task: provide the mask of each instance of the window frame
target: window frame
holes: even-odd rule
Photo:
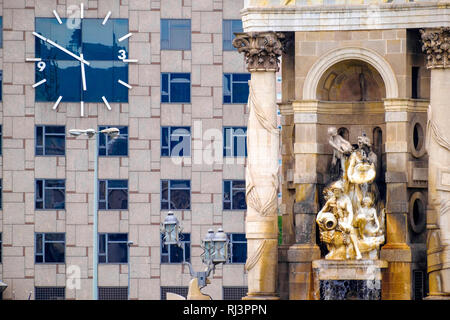
[[[160,210],[183,210],[190,211],[192,206],[192,187],[191,180],[175,179],[161,179],[160,188]],[[171,200],[170,202],[172,189],[171,184],[172,180],[173,182],[178,181],[182,181],[189,182],[189,204],[189,208],[180,209],[171,207]],[[168,182],[167,200],[163,200],[163,185],[162,187],[163,182]],[[163,208],[162,205],[163,201],[168,203],[168,208]],[[187,190],[188,188],[172,188],[175,190]]]
[[[160,38],[160,45],[161,51],[165,50],[180,51],[191,51],[192,47],[192,23],[191,19],[175,19],[169,18],[165,19],[164,18],[160,19],[160,29],[161,33]],[[181,21],[188,22],[189,26],[189,30],[188,30],[187,34],[189,37],[189,47],[187,48],[178,47],[174,47],[174,45],[171,41],[171,28],[173,28],[174,27],[170,25],[175,21]],[[167,36],[164,36],[163,35],[163,23],[164,23],[168,22],[167,27],[168,32]],[[164,44],[163,46],[163,41],[166,41],[165,37],[167,37],[167,44],[168,42],[167,48]]]
[[[107,211],[127,211],[129,208],[129,186],[128,179],[98,179],[98,188],[99,192],[98,197],[98,210]],[[109,199],[108,192],[110,190],[126,190],[127,198],[126,200],[127,202],[126,208],[122,208],[116,209],[112,208],[108,208]],[[108,185],[111,181],[126,181],[127,185],[126,189],[123,188],[125,187],[115,187],[109,188]],[[105,200],[101,199],[101,183],[105,182]],[[101,208],[100,204],[101,202],[105,202],[105,208]]]
[[[247,88],[248,86],[248,80],[249,82],[251,76],[250,73],[223,73],[223,77],[222,96],[223,96],[222,103],[226,105],[235,104],[247,104],[248,102],[248,95],[245,100],[246,101],[234,101],[238,99],[234,99],[233,90],[233,84],[247,84]],[[225,79],[228,75],[230,78],[230,102],[225,102],[225,85],[226,81]],[[234,75],[248,75],[249,77],[250,78],[246,81],[240,80],[234,80]]]
[[[161,145],[160,156],[163,157],[191,157],[192,143],[192,138],[191,127],[183,126],[161,126]],[[189,154],[187,155],[184,154],[180,156],[181,155],[174,155],[172,154],[173,148],[177,145],[184,142],[180,141],[176,141],[171,138],[175,136],[176,137],[188,137],[189,139]],[[185,134],[180,134],[174,135],[174,131],[178,130],[176,129],[184,129],[189,131],[189,135]],[[163,141],[166,139],[163,139],[164,131],[166,128],[168,133],[167,142],[168,140],[168,145],[163,145]],[[163,149],[168,151],[168,155],[163,155]],[[172,143],[177,143],[173,146]]]
[[[129,126],[117,126],[101,125],[103,126],[98,126],[98,131],[109,128],[115,128],[119,129],[119,131],[125,128],[126,128],[127,132],[126,134],[122,133],[120,133],[118,137],[114,139],[119,139],[124,136],[126,136],[126,154],[124,155],[112,155],[108,154],[108,143],[110,142],[111,138],[106,134],[102,134],[102,135],[105,140],[105,144],[103,147],[101,144],[101,139],[99,136],[97,148],[98,148],[98,156],[101,157],[128,157],[129,155]],[[104,149],[105,151],[105,155],[101,155],[100,149]]]
[[[225,179],[223,180],[222,199],[223,199],[222,203],[222,207],[223,211],[246,211],[247,209],[247,205],[246,203],[245,209],[236,209],[234,208],[233,193],[234,190],[244,192],[244,196],[246,189],[245,184],[245,180],[235,179]],[[226,183],[230,184],[229,189],[230,187],[230,199],[228,200],[225,199],[225,189],[226,189],[225,185]],[[233,186],[233,182],[243,182],[245,187],[241,188],[234,188]],[[227,209],[225,207],[225,203],[229,203],[231,208]]]
[[[192,80],[191,73],[181,72],[161,72],[161,84],[160,91],[161,89],[160,96],[160,103],[163,104],[191,104],[192,98]],[[189,75],[189,100],[187,101],[172,101],[175,100],[171,95],[171,88],[172,78],[171,80],[172,75]],[[165,76],[169,77],[168,78],[167,87],[167,94],[163,94],[163,81],[164,83],[163,77]],[[163,101],[163,96],[167,96],[168,97],[168,101]]]
[[[236,32],[243,32],[242,20],[238,19],[223,19],[222,22],[222,50],[225,51],[237,51],[237,49],[233,47],[232,43],[235,37],[234,34],[235,27],[234,24],[239,22],[240,24],[240,29],[235,31]],[[226,24],[230,24],[227,27]],[[231,37],[231,40],[227,39]],[[229,41],[230,45],[229,47],[228,43]]]
[[[227,127],[223,127],[223,157],[235,157],[240,158],[244,157],[246,158],[248,154],[247,149],[247,127],[239,127],[225,126]],[[244,137],[244,135],[239,134],[235,134],[235,132],[240,129],[245,129],[245,141],[244,145],[245,155],[238,155],[234,154],[235,146],[235,136],[236,138],[240,137]],[[230,137],[230,146],[226,145],[227,138],[226,131],[227,130],[228,130],[231,129],[232,131]],[[230,150],[231,155],[227,155],[227,150]]]
[[[99,242],[98,247],[99,249],[98,254],[98,258],[99,264],[128,264],[129,262],[129,247],[128,242],[129,238],[128,233],[99,233],[98,236],[98,240]],[[126,258],[127,262],[109,262],[109,255],[108,244],[111,243],[124,244],[126,247],[126,253],[127,251]],[[110,235],[126,235],[127,240],[109,240]],[[101,236],[105,236],[105,244],[104,242],[105,253],[101,253],[100,250],[101,247],[100,242],[102,238]],[[105,257],[105,262],[101,262],[100,256]]]
[[[65,264],[66,262],[66,236],[65,232],[35,232],[34,247],[35,251],[34,256],[34,263],[37,264]],[[53,243],[63,243],[64,245],[64,257],[62,262],[47,262],[45,258],[45,245],[47,244],[51,244]],[[48,234],[60,234],[64,235],[64,240],[50,240],[46,241],[44,237]],[[43,237],[41,238],[42,242],[41,246],[43,251],[38,253],[37,247],[38,249],[37,240],[38,242],[37,236],[40,235]],[[37,256],[42,256],[42,262],[40,262],[36,261]]]
[[[35,192],[34,196],[35,210],[38,211],[60,210],[66,210],[66,205],[65,207],[66,201],[66,180],[64,179],[35,179]],[[62,189],[64,194],[64,202],[63,208],[46,208],[45,205],[45,197],[46,191],[47,189],[56,190]],[[46,185],[47,181],[62,181],[64,185],[64,187],[55,187],[47,188]],[[37,184],[38,181],[42,181],[42,198],[38,199]],[[42,208],[37,208],[37,204],[38,200],[43,203],[42,204]]]
[[[38,157],[64,157],[66,154],[66,133],[65,126],[55,125],[36,125],[35,128],[35,156]],[[63,154],[46,154],[46,140],[47,136],[62,136],[64,139],[64,150]],[[60,127],[64,128],[64,133],[46,133],[46,128],[48,128],[49,127]],[[42,146],[38,146],[38,128],[42,128]],[[42,154],[38,154],[37,151],[38,147],[43,149],[42,150]]]
[[[180,241],[183,247],[181,248],[174,244],[169,245],[163,244],[163,241],[164,235],[161,235],[160,248],[160,263],[163,264],[182,264],[185,262],[191,262],[191,256],[192,258],[191,249],[191,234],[189,233],[181,233],[180,236]],[[171,250],[175,250],[182,250],[183,254],[183,261],[179,262],[172,262],[171,259]],[[186,258],[186,246],[188,246],[189,250],[189,255],[187,260]],[[163,257],[167,257],[168,262],[163,262]],[[167,247],[167,252],[163,252],[163,247]],[[185,239],[188,234],[189,236],[189,240],[185,240]]]
[[[0,264],[2,264],[2,256],[3,250],[2,250],[3,248],[2,247],[3,245],[2,232],[0,232]]]

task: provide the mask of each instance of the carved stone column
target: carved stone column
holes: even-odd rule
[[[427,56],[427,68],[431,70],[430,106],[428,112],[428,120],[426,136],[426,148],[429,156],[427,224],[428,233],[427,240],[427,258],[429,281],[429,296],[450,296],[450,124],[449,120],[450,102],[450,27],[441,28],[421,30],[423,44],[422,49]]]
[[[246,269],[248,273],[248,295],[243,299],[279,299],[276,292],[277,284],[278,242],[278,221],[277,217],[278,209],[277,197],[278,191],[278,172],[279,134],[277,125],[276,82],[276,73],[279,68],[279,58],[282,52],[284,35],[280,33],[270,32],[263,32],[259,33],[237,33],[232,45],[245,54],[248,69],[251,73],[249,101],[248,99],[249,117],[247,128],[247,146],[246,189],[247,211],[246,221],[247,255]]]

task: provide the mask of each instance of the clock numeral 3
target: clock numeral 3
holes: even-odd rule
[[[118,57],[121,61],[122,60],[126,59],[126,51],[122,49],[123,50],[119,50],[119,54]]]
[[[46,67],[46,63],[42,61],[41,61],[37,63],[37,67],[41,73]]]

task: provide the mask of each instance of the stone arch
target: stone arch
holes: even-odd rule
[[[393,70],[386,60],[379,54],[372,50],[356,47],[345,47],[331,50],[320,57],[309,71],[305,79],[303,90],[303,100],[317,100],[317,88],[322,77],[327,70],[337,63],[347,60],[358,60],[366,62],[378,71],[384,81],[386,90],[386,99],[398,98],[398,84]]]

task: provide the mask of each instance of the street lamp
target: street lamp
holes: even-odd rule
[[[182,262],[189,266],[191,276],[197,278],[199,289],[205,287],[207,283],[207,279],[212,271],[214,271],[217,264],[226,263],[229,256],[228,245],[229,247],[229,241],[227,236],[224,232],[222,228],[219,228],[217,234],[210,228],[202,241],[201,246],[204,252],[201,254],[202,262],[207,265],[205,271],[195,272],[190,262]],[[173,212],[169,211],[168,214],[161,225],[161,232],[163,236],[163,245],[175,244],[181,248],[182,246],[179,236],[181,229],[178,219],[174,216]]]
[[[127,295],[128,301],[130,298],[130,272],[131,274],[130,266],[131,268],[130,259],[130,250],[131,246],[135,243],[132,241],[130,239],[127,243],[128,248],[127,252],[128,270],[128,282]]]
[[[73,129],[69,130],[70,135],[77,137],[83,135],[85,135],[91,138],[95,135],[96,141],[94,155],[94,208],[93,213],[94,217],[93,222],[93,300],[98,300],[98,138],[99,134],[107,134],[110,138],[114,139],[118,136],[120,132],[118,128],[109,128],[98,131],[94,129],[88,129],[84,130],[80,129]]]
[[[168,214],[161,225],[161,232],[163,235],[163,243],[167,245],[177,244],[180,248],[181,244],[180,241],[179,236],[182,230],[182,229],[177,218],[172,211],[169,211]]]

